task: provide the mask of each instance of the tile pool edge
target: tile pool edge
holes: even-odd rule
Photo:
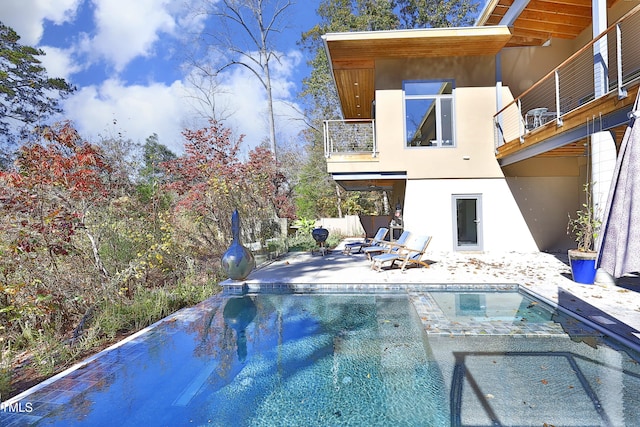
[[[521,286],[516,283],[484,283],[480,284],[464,283],[388,283],[380,284],[352,283],[301,283],[279,282],[242,282],[244,283],[223,284],[222,295],[240,295],[248,293],[321,293],[325,292],[330,293],[365,293],[409,291],[431,291],[435,290],[458,291],[478,290],[483,291],[517,291]]]
[[[524,285],[520,285],[520,290],[526,294],[543,302],[553,308],[584,323],[594,329],[600,332],[627,347],[639,353],[640,353],[640,337],[635,340],[628,338],[613,330],[608,326],[584,316],[536,292]],[[619,324],[627,325],[616,319]]]

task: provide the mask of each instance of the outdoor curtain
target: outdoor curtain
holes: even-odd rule
[[[625,132],[616,163],[607,203],[604,214],[599,255],[599,266],[616,278],[632,272],[640,272],[640,126],[637,119],[640,115],[638,106],[640,91],[630,115],[630,123]]]

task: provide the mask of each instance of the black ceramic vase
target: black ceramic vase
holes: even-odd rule
[[[222,268],[229,278],[233,280],[242,280],[246,278],[255,266],[255,260],[253,254],[245,247],[240,242],[240,221],[238,212],[236,209],[232,215],[232,226],[233,240],[230,246],[222,257]]]

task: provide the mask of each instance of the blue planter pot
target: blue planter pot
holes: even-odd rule
[[[594,284],[597,268],[596,263],[597,253],[586,253],[575,250],[571,250],[569,253],[569,258],[573,280],[578,283],[587,284]]]

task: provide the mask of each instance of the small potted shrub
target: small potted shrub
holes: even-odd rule
[[[596,268],[597,253],[594,249],[595,241],[599,232],[601,223],[597,216],[592,203],[591,188],[591,184],[585,184],[584,189],[586,197],[583,205],[583,209],[577,211],[574,219],[569,214],[567,233],[573,236],[577,244],[577,248],[568,250],[568,255],[574,281],[579,283],[588,284],[594,284],[597,267]]]

